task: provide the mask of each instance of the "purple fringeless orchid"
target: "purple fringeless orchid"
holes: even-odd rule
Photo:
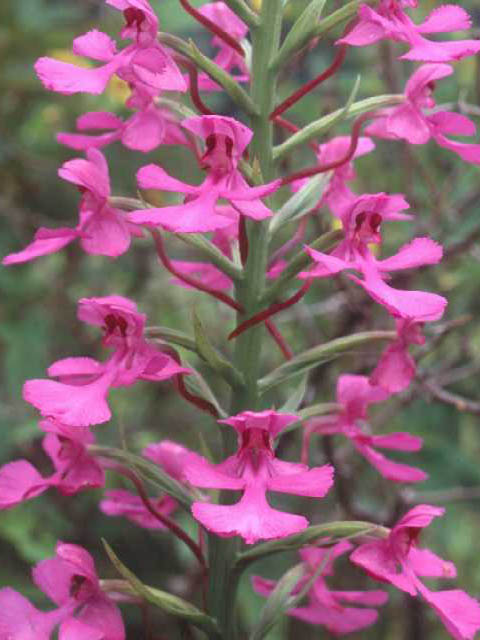
[[[307,461],[310,442],[312,434],[327,435],[339,434],[348,438],[356,450],[376,468],[382,476],[394,482],[409,483],[421,482],[427,478],[427,474],[421,470],[411,466],[392,461],[376,450],[383,449],[397,451],[414,452],[421,449],[423,442],[421,438],[405,432],[398,432],[379,435],[369,434],[362,424],[366,419],[369,405],[384,401],[389,395],[385,390],[378,386],[373,386],[366,376],[344,374],[338,378],[336,400],[342,408],[338,415],[311,419],[306,422],[304,434],[303,461]]]
[[[37,231],[32,242],[22,251],[8,255],[3,260],[4,265],[23,263],[60,250],[75,240],[79,240],[82,249],[88,254],[116,257],[126,252],[129,248],[132,236],[142,236],[142,231],[126,219],[124,212],[110,205],[109,200],[111,192],[108,165],[104,156],[99,150],[91,148],[86,151],[86,157],[70,160],[63,164],[58,173],[61,178],[77,186],[82,194],[79,210],[80,218],[79,224],[75,228],[65,227],[55,229],[41,228]]]
[[[105,63],[97,68],[87,68],[46,57],[40,58],[35,65],[36,73],[46,88],[64,94],[71,94],[79,92],[99,94],[104,91],[111,77],[116,74],[130,85],[134,84],[153,97],[158,95],[163,91],[186,91],[187,87],[182,75],[168,50],[160,45],[157,39],[158,20],[147,0],[105,0],[107,4],[123,12],[126,24],[121,33],[122,39],[129,39],[134,42],[118,52],[115,41],[104,33],[94,29],[83,35],[76,38],[73,42],[73,52],[77,55]]]
[[[108,360],[102,363],[90,358],[81,357],[67,358],[56,362],[49,367],[48,374],[60,381],[36,379],[27,381],[24,386],[24,399],[33,405],[46,417],[51,417],[65,424],[73,426],[87,426],[107,422],[112,416],[106,399],[110,388],[133,385],[137,380],[163,381],[179,374],[189,373],[188,369],[182,367],[173,359],[145,340],[143,333],[147,316],[138,312],[135,303],[120,296],[110,296],[102,298],[84,298],[79,301],[78,316],[81,321],[104,328],[103,344],[113,349],[113,353]]]
[[[452,135],[465,136],[475,136],[476,129],[475,124],[465,116],[458,113],[441,110],[430,111],[436,106],[433,93],[437,81],[451,75],[454,67],[446,64],[426,64],[419,67],[408,80],[405,89],[405,102],[397,106],[381,110],[377,113],[374,122],[366,128],[366,132],[370,135],[388,139],[402,139],[413,145],[424,144],[433,139],[439,145],[457,154],[466,162],[474,164],[480,164],[480,144],[471,144],[454,140],[448,137]]]
[[[249,187],[238,168],[238,164],[253,135],[249,128],[232,118],[223,116],[197,116],[182,121],[182,126],[195,135],[205,140],[205,151],[201,159],[201,165],[207,172],[206,179],[198,186],[187,184],[172,177],[157,165],[148,165],[140,169],[137,175],[139,186],[143,189],[155,189],[184,194],[186,198],[184,203],[160,208],[156,207],[132,212],[128,215],[128,219],[136,224],[151,226],[160,226],[170,231],[182,233],[196,233],[213,231],[231,225],[231,218],[223,215],[216,205],[220,199],[226,199],[240,214],[256,220],[261,220],[271,216],[271,211],[261,202],[260,198],[270,194],[280,186],[280,180],[258,187]]]
[[[444,514],[443,508],[421,503],[406,513],[392,529],[388,538],[365,543],[359,546],[349,557],[352,562],[363,569],[374,579],[391,584],[397,588],[413,596],[420,595],[436,612],[452,637],[458,640],[472,640],[480,628],[480,604],[466,593],[458,589],[438,591],[430,591],[418,577],[447,578],[456,578],[456,570],[453,564],[442,559],[428,549],[418,548],[417,543],[422,530],[431,524],[433,519]]]
[[[375,623],[378,618],[378,612],[373,608],[385,604],[388,599],[388,594],[382,590],[359,591],[331,590],[324,578],[334,575],[333,563],[335,559],[352,550],[353,546],[348,541],[343,541],[327,549],[310,547],[300,550],[299,554],[306,569],[306,574],[293,589],[292,594],[296,594],[303,589],[313,573],[323,565],[324,567],[310,588],[307,596],[308,600],[306,605],[293,608],[287,614],[309,624],[322,626],[335,636],[340,636],[366,629]],[[268,597],[276,586],[275,581],[266,579],[258,576],[253,576],[252,581],[254,590],[260,595]]]
[[[381,244],[380,228],[383,220],[401,220],[410,217],[399,212],[409,207],[402,195],[389,196],[383,193],[361,195],[340,215],[345,235],[344,239],[330,255],[307,247],[306,250],[314,262],[312,269],[300,273],[298,278],[305,279],[329,277],[347,269],[362,274],[363,279],[349,273],[350,278],[362,287],[377,302],[386,308],[393,317],[419,322],[434,321],[442,317],[447,301],[441,296],[430,292],[398,290],[385,283],[390,273],[419,266],[438,263],[443,255],[442,247],[428,237],[417,238],[400,248],[398,252],[389,258],[379,260],[373,254],[368,245],[372,243]]]
[[[471,27],[471,19],[467,12],[459,5],[448,4],[435,8],[422,23],[416,25],[405,11],[406,8],[417,8],[418,0],[380,0],[379,6],[374,9],[365,4],[359,6],[357,22],[350,31],[337,42],[359,47],[372,45],[384,39],[388,39],[407,44],[410,48],[408,52],[402,55],[399,59],[429,62],[447,62],[474,55],[480,51],[480,42],[473,40],[451,40],[438,42],[427,39],[425,35],[466,30]]]
[[[309,521],[303,516],[283,512],[272,508],[266,500],[266,492],[271,491],[320,498],[327,494],[333,482],[333,468],[328,465],[311,469],[302,464],[282,461],[275,457],[273,445],[274,439],[290,424],[300,419],[296,415],[267,410],[259,412],[247,411],[219,422],[233,427],[238,435],[238,451],[217,466],[193,452],[186,461],[185,476],[192,485],[202,488],[235,490],[243,492],[240,501],[233,505],[222,505],[196,501],[192,507],[193,516],[208,530],[224,537],[239,535],[249,544],[265,539],[279,538],[306,529]]]
[[[0,589],[0,638],[20,640],[51,640],[55,628],[59,627],[58,634],[59,640],[125,640],[125,630],[119,610],[114,602],[101,590],[99,581],[91,555],[80,546],[58,542],[55,557],[41,561],[33,570],[33,580],[37,587],[58,607],[48,612],[39,611],[23,596],[9,587]]]

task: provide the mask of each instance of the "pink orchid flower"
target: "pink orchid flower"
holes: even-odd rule
[[[456,570],[453,564],[440,558],[428,549],[422,549],[417,546],[418,539],[422,530],[430,524],[434,518],[441,516],[446,512],[443,508],[422,504],[414,507],[394,526],[387,539],[377,540],[360,545],[349,557],[352,562],[363,569],[374,579],[389,583],[413,596],[421,595],[436,612],[452,637],[458,640],[472,640],[480,627],[480,604],[463,591],[457,589],[432,592],[422,583],[419,577],[456,578]]]
[[[100,298],[84,298],[79,301],[78,316],[81,321],[100,327],[104,330],[103,344],[113,349],[113,353],[108,360],[102,363],[90,358],[81,357],[67,358],[56,362],[49,367],[48,374],[60,381],[39,379],[26,381],[23,391],[24,399],[38,409],[42,415],[53,418],[67,425],[76,426],[86,426],[103,423],[110,419],[111,413],[106,399],[110,388],[132,385],[138,380],[162,381],[189,370],[180,366],[170,357],[146,341],[143,335],[146,316],[138,313],[135,303],[119,295]]]
[[[416,7],[418,3],[402,0],[381,0],[376,10],[364,4],[359,7],[357,22],[347,35],[338,40],[337,44],[343,43],[354,46],[367,46],[378,42],[384,39],[389,39],[407,44],[411,49],[399,59],[414,60],[429,62],[447,62],[473,55],[480,51],[480,42],[475,40],[453,40],[437,42],[429,40],[424,35],[439,33],[449,33],[460,30],[468,30],[471,26],[471,19],[467,12],[460,6],[451,4],[440,6],[434,9],[421,24],[416,25],[404,11],[404,7]]]
[[[74,228],[65,227],[55,229],[41,228],[37,231],[32,242],[22,251],[8,255],[2,261],[4,265],[23,263],[58,251],[77,239],[85,253],[116,257],[126,252],[130,245],[132,235],[142,236],[141,230],[128,222],[123,212],[109,205],[110,185],[108,166],[104,156],[98,149],[87,149],[87,159],[77,158],[63,164],[58,173],[61,178],[76,185],[82,193],[79,210],[81,222]]]
[[[435,101],[433,95],[436,81],[452,74],[454,69],[448,64],[427,64],[420,66],[412,75],[405,86],[405,102],[398,106],[380,110],[374,122],[365,130],[368,134],[382,138],[407,140],[411,144],[424,144],[433,138],[437,144],[458,154],[464,161],[480,165],[480,145],[461,142],[450,139],[447,135],[471,136],[475,134],[476,130],[475,124],[465,116],[454,112],[443,111],[427,112],[435,107]]]
[[[336,399],[342,408],[338,415],[310,419],[305,426],[302,460],[307,461],[310,442],[312,434],[327,435],[341,434],[348,438],[355,449],[384,477],[394,482],[411,483],[421,482],[427,478],[427,474],[418,468],[392,461],[379,452],[376,448],[398,451],[415,452],[421,449],[423,442],[421,438],[404,432],[396,432],[383,435],[370,435],[362,426],[367,417],[367,410],[369,406],[383,401],[388,397],[388,393],[380,387],[372,385],[367,377],[347,374],[338,377]]]
[[[61,493],[65,495],[72,495],[82,490],[104,486],[105,478],[103,469],[96,459],[88,453],[87,446],[94,442],[94,437],[88,428],[71,427],[51,420],[42,420],[39,425],[47,434],[43,442],[43,447],[55,467],[55,472],[47,478],[42,477],[34,467],[26,460],[20,460],[9,463],[0,468],[0,509],[9,508],[26,500],[38,496],[49,488],[54,487]]]
[[[73,40],[73,52],[77,55],[105,63],[97,68],[86,68],[47,57],[40,58],[35,65],[35,69],[41,81],[47,89],[66,94],[81,92],[96,94],[101,94],[112,76],[116,74],[128,83],[140,87],[152,96],[158,95],[162,91],[186,91],[187,87],[181,73],[169,52],[157,42],[158,20],[147,0],[106,0],[106,3],[123,12],[126,24],[121,33],[121,38],[130,39],[134,42],[119,52],[115,42],[106,34],[97,30],[93,30]]]
[[[118,607],[101,590],[92,557],[86,550],[76,545],[59,542],[56,548],[56,556],[38,563],[33,571],[33,579],[37,587],[53,602],[57,605],[57,609],[49,612],[41,612],[31,605],[29,601],[20,594],[8,587],[0,590],[0,637],[27,640],[50,640],[55,627],[59,626],[59,640],[125,640],[125,630]]]
[[[210,20],[223,30],[229,34],[238,42],[245,38],[248,32],[248,26],[222,1],[206,3],[198,9],[201,14]],[[234,77],[237,82],[244,83],[249,81],[249,71],[244,58],[234,49],[223,41],[219,36],[215,35],[211,41],[212,47],[217,48],[219,50],[213,59],[215,63]],[[199,88],[206,91],[218,91],[222,88],[216,83],[205,73],[200,73],[198,80]],[[239,73],[232,73],[235,71]]]
[[[382,192],[377,194],[365,194],[356,198],[349,208],[343,211],[341,217],[345,238],[331,254],[326,254],[307,247],[306,250],[315,263],[312,270],[299,273],[299,278],[304,279],[329,277],[345,270],[356,271],[363,275],[363,279],[350,275],[351,279],[364,288],[373,299],[386,308],[392,316],[420,322],[439,320],[443,314],[447,301],[441,296],[429,292],[398,290],[388,285],[385,281],[391,272],[439,262],[442,256],[442,247],[429,238],[416,238],[399,249],[396,254],[387,259],[377,260],[367,245],[381,242],[380,229],[383,220],[401,220],[409,217],[399,212],[409,206],[401,195],[388,196]]]
[[[270,491],[321,498],[328,492],[333,482],[333,469],[330,465],[309,469],[306,465],[281,461],[274,456],[273,441],[286,426],[298,420],[297,416],[268,410],[260,412],[246,411],[220,422],[232,426],[237,432],[239,440],[238,452],[216,466],[194,452],[186,460],[185,477],[194,486],[212,489],[238,490],[244,492],[239,502],[233,505],[223,505],[195,502],[192,507],[193,516],[207,529],[223,537],[239,535],[249,544],[265,539],[280,538],[301,531],[309,525],[305,517],[287,513],[271,508],[266,499],[266,492]]]
[[[139,186],[143,189],[154,189],[181,193],[187,196],[184,203],[160,208],[153,208],[131,212],[127,218],[136,224],[151,226],[159,225],[170,231],[185,233],[196,233],[214,231],[231,225],[231,218],[221,214],[216,206],[219,199],[224,198],[241,214],[259,221],[272,215],[271,211],[263,204],[259,198],[270,194],[280,186],[280,180],[258,187],[249,187],[237,167],[243,153],[250,141],[253,134],[249,128],[232,118],[223,116],[198,116],[182,121],[182,127],[205,140],[206,149],[201,159],[202,167],[207,170],[207,177],[200,186],[193,186],[171,177],[160,167],[152,164],[141,168],[137,175]]]
[[[92,147],[101,148],[120,140],[124,146],[130,149],[147,153],[155,149],[160,145],[187,145],[187,140],[171,113],[166,109],[157,107],[148,95],[145,100],[140,101],[131,99],[127,100],[127,106],[134,108],[134,101],[138,109],[136,113],[125,121],[114,114],[109,112],[93,112],[85,113],[77,119],[76,126],[81,133],[58,133],[57,138],[58,142],[76,150],[87,150]],[[82,133],[90,130],[95,131],[106,130],[105,132],[96,134]]]
[[[329,590],[325,577],[333,575],[333,563],[336,558],[351,550],[353,546],[344,540],[328,549],[324,549],[311,547],[303,549],[299,552],[307,572],[292,591],[292,595],[301,591],[314,573],[325,562],[325,566],[307,593],[308,602],[306,606],[291,608],[287,614],[310,624],[324,626],[331,634],[339,636],[358,631],[369,627],[375,623],[378,617],[378,612],[372,608],[363,608],[347,606],[351,604],[365,605],[369,607],[384,605],[388,598],[388,594],[382,590],[368,591],[345,591]],[[251,579],[255,592],[267,598],[276,586],[274,581],[255,576]]]
[[[408,352],[408,347],[412,344],[416,344],[421,345],[425,343],[425,338],[421,332],[422,323],[407,320],[400,318],[396,318],[397,334],[397,339],[390,343],[382,354],[378,363],[375,369],[370,376],[370,381],[373,386],[378,385],[390,393],[398,393],[406,389],[415,375],[416,371],[416,365],[414,360]]]

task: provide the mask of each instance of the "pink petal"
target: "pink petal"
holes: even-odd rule
[[[354,280],[361,286],[380,304],[386,307],[389,312],[395,317],[399,317],[407,319],[412,319],[419,322],[434,321],[441,318],[447,304],[447,300],[437,294],[421,291],[396,290],[388,285],[378,276],[370,274],[365,281],[361,280],[352,275],[350,278]]]
[[[422,529],[429,526],[435,518],[443,516],[445,512],[445,508],[424,504],[419,504],[408,511],[398,522],[392,530],[395,533],[400,532],[405,529]]]
[[[288,614],[293,616],[310,624],[323,626],[334,635],[341,635],[354,632],[368,627],[375,623],[378,617],[378,612],[373,609],[365,609],[337,606],[337,608],[330,608],[312,602],[309,606],[296,608],[289,610]]]
[[[424,61],[441,63],[454,61],[475,55],[480,51],[480,42],[475,40],[458,40],[435,42],[419,37],[412,47],[410,51],[400,57],[401,60]]]
[[[159,208],[154,208],[131,212],[127,217],[131,222],[153,226],[159,225],[172,232],[185,233],[199,233],[217,230],[228,226],[232,223],[230,219],[217,213],[215,206],[218,199],[218,194],[213,190],[202,194],[187,203]]]
[[[243,489],[245,485],[245,481],[241,478],[234,477],[221,472],[211,463],[204,458],[194,453],[190,453],[184,460],[184,469],[183,474],[186,479],[194,486],[211,489],[222,489],[239,490]]]
[[[416,372],[416,366],[415,362],[408,352],[406,347],[398,342],[394,342],[385,349],[375,369],[370,376],[370,382],[374,385],[379,385],[387,391],[391,393],[399,393],[407,388],[414,377]]]
[[[154,189],[181,193],[195,195],[200,193],[200,188],[180,181],[172,177],[162,168],[154,164],[150,164],[141,168],[137,173],[137,179],[139,186],[143,189]]]
[[[189,262],[173,260],[172,263],[177,271],[186,275],[193,275],[203,283],[213,289],[220,291],[231,290],[233,283],[229,277],[224,275],[221,271],[209,263],[195,262]],[[170,281],[176,285],[187,289],[194,288],[178,278],[174,278]]]
[[[2,264],[6,265],[15,264],[26,262],[41,256],[50,254],[59,251],[81,235],[77,230],[68,228],[50,229],[40,228],[36,233],[32,242],[28,245],[22,251],[10,254],[2,260]]]
[[[116,604],[108,599],[105,595],[99,592],[97,597],[91,598],[76,617],[83,623],[102,632],[102,637],[106,640],[125,640],[125,629],[120,612]]]
[[[301,279],[308,279],[312,277],[325,277],[336,274],[346,269],[355,268],[352,264],[340,258],[320,252],[309,247],[304,248],[315,263],[314,267],[309,271],[301,271],[298,276]]]
[[[192,506],[192,512],[194,516],[206,529],[224,537],[229,537],[237,535],[241,536],[248,545],[263,539],[278,539],[298,532],[308,527],[308,520],[302,516],[285,513],[271,508],[266,501],[264,490],[260,487],[248,487],[241,499],[236,505],[220,505],[196,502]]]
[[[122,489],[105,491],[104,498],[99,505],[101,511],[107,515],[112,516],[122,516],[137,525],[149,529],[165,529],[165,525],[157,518],[147,510],[140,497]],[[174,512],[178,506],[176,501],[168,496],[149,500],[156,510],[164,516],[168,516]]]
[[[386,122],[387,133],[401,139],[405,139],[411,144],[425,144],[431,137],[430,127],[426,118],[419,109],[408,103],[406,103],[394,109],[393,109]]]
[[[59,143],[76,150],[80,151],[84,151],[90,148],[101,148],[114,142],[120,138],[120,132],[114,131],[115,132],[102,134],[97,136],[71,133],[67,133],[65,132],[57,134],[56,138]]]
[[[399,566],[387,541],[382,540],[360,545],[350,556],[350,560],[356,565],[365,570],[371,577],[382,582],[390,583],[399,589],[408,593],[414,597],[417,592],[416,583],[408,575],[404,574]]]
[[[458,5],[451,5],[450,4],[440,6],[434,9],[421,24],[417,26],[417,30],[421,33],[433,33],[450,32],[460,30],[469,30],[471,27],[471,19],[469,15],[463,8]]]
[[[53,381],[40,379],[27,381],[23,388],[23,396],[25,400],[34,406],[46,417],[53,417],[68,425],[75,426],[88,426],[109,421],[111,413],[105,398],[113,379],[112,373],[101,376],[97,381],[81,386],[74,386]]]
[[[461,114],[452,112],[440,111],[428,116],[428,119],[433,125],[439,133],[447,135],[456,135],[473,136],[476,132],[476,127],[473,121]]]
[[[61,624],[59,631],[59,640],[106,640],[102,630],[92,628],[85,624],[74,618],[69,618]]]
[[[53,363],[47,370],[48,375],[52,377],[59,377],[61,378],[73,376],[91,376],[101,374],[104,370],[103,364],[91,358],[85,357],[71,357],[59,360]]]
[[[419,451],[423,445],[423,439],[420,437],[411,435],[411,434],[403,432],[397,432],[384,435],[370,436],[373,446],[392,450],[407,451]]]
[[[122,136],[122,143],[128,148],[145,152],[149,152],[158,147],[163,141],[165,134],[165,123],[158,112],[155,110],[140,111],[129,119]]]
[[[424,64],[419,67],[410,77],[405,86],[405,95],[416,104],[418,97],[423,96],[424,91],[431,83],[451,75],[454,71],[452,66],[445,64]]]
[[[428,478],[427,474],[421,470],[411,466],[395,462],[387,458],[371,447],[367,445],[360,443],[356,440],[352,440],[355,447],[380,473],[384,477],[394,482],[405,483],[414,483],[421,482]]]
[[[63,495],[72,495],[82,490],[101,487],[105,484],[105,475],[101,466],[94,457],[90,456],[83,445],[72,441],[62,440],[55,434],[49,433],[44,440],[43,448],[54,464],[57,472],[50,480],[51,486],[55,486]],[[76,427],[77,430],[85,429]]]
[[[78,158],[65,162],[59,170],[58,175],[63,179],[86,189],[99,198],[104,199],[108,198],[110,194],[110,189],[108,172],[108,168],[104,155],[98,150],[92,148],[86,151],[88,159]]]
[[[43,57],[38,59],[34,66],[36,72],[42,83],[47,89],[68,95],[80,92],[95,94],[101,94],[105,89],[111,77],[116,71],[119,65],[117,59],[95,69],[83,68],[64,62],[47,57]]]
[[[450,578],[456,578],[457,574],[456,568],[452,562],[446,561],[441,558],[428,549],[419,549],[412,546],[408,554],[408,565],[416,575],[427,577]]]
[[[381,606],[387,602],[389,597],[387,592],[379,590],[374,590],[370,591],[331,591],[332,596],[337,599],[345,602],[354,603],[370,606]]]
[[[117,52],[116,49],[116,43],[106,34],[95,29],[94,29],[74,39],[73,44],[73,52],[79,56],[84,56],[96,60],[107,62],[111,60]]]
[[[196,116],[186,119],[181,122],[182,127],[190,131],[201,138],[205,139],[212,134],[218,134],[227,136],[233,141],[234,151],[239,157],[248,145],[253,135],[252,130],[242,123],[228,116],[208,115],[203,116]]]
[[[176,64],[166,50],[157,45],[157,46],[136,49],[130,61],[132,68],[138,79],[152,89],[159,91],[163,90],[184,92],[188,89],[185,81]]]
[[[45,613],[38,611],[25,597],[8,587],[0,590],[0,638],[7,640],[50,640],[51,634],[54,628],[60,620],[61,613],[56,611]]]
[[[32,498],[37,496],[44,492],[48,487],[48,483],[29,462],[22,460],[12,462],[8,463],[0,468],[0,509],[12,507],[26,499]]]
[[[76,126],[79,131],[83,131],[93,129],[117,129],[123,127],[123,120],[113,113],[102,111],[97,112],[88,112],[78,117],[76,122]]]
[[[407,244],[401,247],[396,254],[386,259],[377,261],[376,264],[381,271],[392,271],[418,267],[429,264],[436,264],[441,260],[443,253],[443,247],[428,237],[417,237]]]
[[[284,475],[279,475],[268,478],[267,485],[268,490],[297,495],[321,498],[327,494],[333,484],[334,468],[328,464],[321,467],[315,468],[303,472]]]
[[[427,602],[436,612],[450,634],[457,640],[473,640],[476,633],[480,628],[480,606],[477,600],[476,600],[463,591],[459,589],[433,592],[422,586],[419,589],[423,597]]]
[[[80,243],[85,251],[90,254],[97,255],[103,255],[111,257],[116,257],[126,252],[130,245],[131,237],[126,217],[120,212],[105,205],[100,211],[94,212],[82,226],[82,230],[85,234]]]
[[[189,455],[193,452],[178,443],[169,440],[165,440],[158,443],[151,444],[142,450],[142,455],[156,463],[170,475],[179,481],[184,482],[185,478],[184,472],[186,467],[186,463]]]

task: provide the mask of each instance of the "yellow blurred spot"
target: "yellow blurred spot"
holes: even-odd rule
[[[250,0],[250,3],[252,7],[255,11],[260,12],[262,5],[262,0]]]
[[[374,243],[370,243],[369,245],[368,243],[368,248],[374,256],[377,256],[379,253],[380,248],[378,244]]]
[[[128,84],[117,76],[113,76],[108,84],[106,92],[109,98],[115,103],[123,104],[127,100],[130,95],[130,90]]]
[[[49,55],[54,58],[61,61],[76,65],[77,66],[85,68],[91,68],[92,64],[87,60],[83,57],[77,56],[69,50],[65,49],[54,49],[49,52]]]
[[[341,230],[342,228],[342,224],[340,220],[341,219],[335,218],[337,217],[332,217],[332,230]]]

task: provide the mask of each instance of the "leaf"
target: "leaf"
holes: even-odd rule
[[[305,569],[303,564],[298,564],[287,571],[277,583],[261,611],[259,620],[253,629],[248,640],[262,640],[279,620],[284,613],[291,607],[291,592],[305,573]]]
[[[193,310],[193,321],[195,341],[198,352],[212,368],[216,371],[234,388],[236,388],[244,386],[244,380],[242,374],[213,347],[210,342],[203,326],[197,313]]]
[[[320,200],[331,179],[332,172],[328,172],[323,174],[312,177],[307,182],[299,191],[293,194],[291,198],[277,211],[271,219],[269,227],[269,233],[274,234],[286,224],[299,219],[309,212]]]
[[[305,374],[301,379],[296,389],[279,411],[289,413],[297,411],[304,398],[307,389],[308,379],[308,374]]]
[[[229,417],[227,413],[221,406],[215,395],[202,375],[196,370],[190,367],[192,370],[192,374],[184,377],[184,381],[185,385],[190,392],[201,397],[211,403],[215,408],[220,417],[223,418]],[[186,366],[190,366],[187,363]]]
[[[121,449],[96,445],[92,445],[87,448],[91,454],[98,457],[102,457],[122,463],[136,471],[144,480],[154,485],[162,491],[176,499],[188,512],[194,500],[194,496],[188,492],[186,488],[179,483],[162,469],[162,468],[149,460],[137,455]]]
[[[344,337],[338,338],[307,350],[281,365],[259,381],[259,388],[262,393],[298,374],[309,370],[335,358],[344,353],[350,350],[369,343],[378,341],[395,339],[396,335],[395,331],[372,331],[370,332],[363,332]]]
[[[181,331],[161,326],[146,327],[145,333],[148,338],[159,339],[165,342],[180,346],[199,355],[196,343],[192,337]]]
[[[319,25],[318,22],[321,16],[326,0],[312,0],[296,21],[288,33],[278,53],[273,62],[272,67],[276,69],[287,60],[296,52],[306,45],[311,38],[315,36],[315,32]]]
[[[330,546],[341,540],[365,535],[369,535],[385,539],[389,533],[389,529],[373,523],[358,521],[338,521],[325,524],[311,526],[299,533],[283,538],[259,544],[253,549],[238,554],[234,569],[239,572],[244,570],[247,566],[256,561],[277,553],[295,551],[307,545]]]
[[[211,638],[220,638],[218,628],[215,620],[198,609],[193,605],[186,601],[172,594],[143,584],[136,575],[127,568],[120,560],[106,541],[102,538],[102,542],[109,557],[112,563],[120,574],[125,578],[132,587],[135,593],[164,611],[172,615],[183,619],[208,633]]]
[[[358,89],[359,79],[358,75],[355,85],[345,106],[312,122],[288,138],[284,143],[277,145],[274,149],[273,155],[276,162],[288,154],[295,148],[300,145],[304,144],[317,137],[321,134],[325,134],[331,127],[347,118],[355,117],[368,111],[402,103],[406,98],[401,94],[388,94],[376,96],[355,102],[353,102]]]

